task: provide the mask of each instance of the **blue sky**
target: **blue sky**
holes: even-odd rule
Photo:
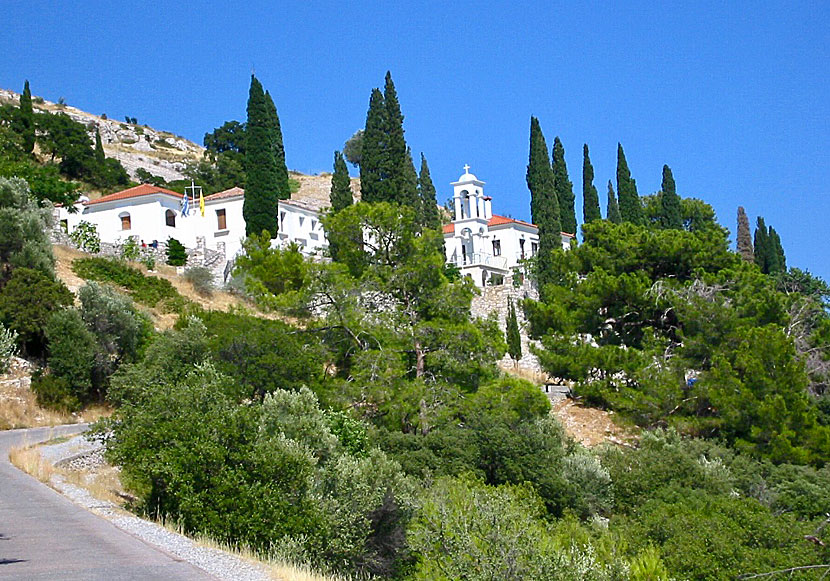
[[[78,3],[4,0],[0,9],[0,33],[5,49],[0,64],[0,86],[19,91],[27,77],[35,94],[113,118],[137,117],[139,121],[201,142],[204,133],[231,119],[243,120],[251,69],[275,98],[283,129],[289,168],[310,173],[331,170],[332,154],[364,122],[369,95],[391,69],[405,117],[406,137],[415,155],[425,152],[443,203],[466,162],[483,181],[498,213],[529,218],[529,194],[525,184],[530,114],[539,117],[549,144],[559,134],[565,147],[569,172],[580,205],[582,144],[589,143],[604,212],[606,181],[615,177],[616,143],[621,141],[641,195],[659,190],[663,163],[672,167],[680,195],[699,197],[713,205],[722,224],[734,231],[736,207],[743,204],[753,224],[759,214],[780,233],[790,265],[808,269],[830,281],[830,136],[828,84],[830,67],[830,5],[826,2],[478,2],[207,2],[151,3],[82,1]]]

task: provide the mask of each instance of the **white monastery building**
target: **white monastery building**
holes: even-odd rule
[[[230,261],[241,251],[246,232],[242,210],[245,190],[234,188],[203,197],[204,212],[198,198],[189,198],[187,214],[183,212],[184,195],[161,187],[144,184],[92,200],[81,199],[75,206],[77,211],[73,214],[60,207],[59,217],[65,230],[70,233],[82,220],[95,225],[101,240],[110,243],[120,243],[131,237],[141,244],[165,243],[170,238],[175,238],[187,248],[197,248],[200,237],[204,239],[205,248],[222,253]],[[295,242],[306,255],[315,255],[328,244],[316,210],[301,203],[282,199],[279,203],[279,242]]]
[[[188,197],[187,212],[183,211],[184,198],[182,194],[160,187],[144,184],[92,200],[82,198],[75,205],[76,212],[70,213],[65,207],[57,210],[64,231],[72,232],[82,220],[95,225],[102,242],[118,245],[133,237],[140,245],[155,246],[173,237],[191,250],[200,246],[219,253],[223,258],[216,271],[228,272],[228,266],[241,251],[245,233],[243,213],[244,189],[234,188],[200,198]],[[484,195],[484,182],[469,172],[469,166],[465,166],[465,173],[453,185],[453,221],[443,229],[447,262],[455,265],[478,286],[501,284],[504,277],[538,252],[538,228],[532,223],[492,214],[492,198]],[[319,208],[298,200],[280,200],[278,211],[279,229],[276,240],[279,245],[295,243],[306,256],[322,256],[328,242],[319,219]],[[563,248],[569,248],[573,234],[562,233]]]
[[[539,239],[537,226],[527,222],[492,214],[492,198],[484,195],[484,182],[469,172],[469,166],[464,165],[465,173],[453,184],[453,221],[443,228],[447,262],[456,265],[463,275],[470,276],[477,286],[485,286],[489,284],[501,284],[503,277],[522,265],[522,261],[534,257],[538,251]],[[569,248],[574,235],[562,232],[562,248]]]

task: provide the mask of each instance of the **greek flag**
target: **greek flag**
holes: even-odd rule
[[[188,216],[189,212],[189,197],[187,193],[185,193],[182,200],[182,216]]]

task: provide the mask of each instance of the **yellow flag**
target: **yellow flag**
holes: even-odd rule
[[[200,207],[201,216],[204,217],[205,215],[205,206],[203,193],[200,190],[200,197],[199,201]]]

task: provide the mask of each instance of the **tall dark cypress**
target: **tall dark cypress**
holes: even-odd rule
[[[437,229],[441,227],[441,221],[439,209],[437,204],[436,191],[432,180],[430,174],[426,158],[422,152],[421,159],[418,187],[420,202],[420,221],[423,228],[428,229]]]
[[[265,93],[265,99],[269,120],[269,125],[271,132],[270,139],[274,158],[276,163],[277,191],[278,199],[285,200],[290,198],[290,190],[289,179],[285,157],[282,131],[276,107],[270,94],[267,90]]]
[[[246,223],[246,235],[259,234],[265,229],[273,237],[278,233],[278,206],[279,182],[277,164],[274,156],[272,120],[262,86],[252,74],[247,107],[246,151],[245,157],[246,187],[242,213]]]
[[[23,141],[23,152],[29,154],[33,152],[35,141],[35,122],[31,94],[28,79],[24,84],[24,89],[21,95],[19,112],[20,120],[20,131]]]
[[[559,206],[560,219],[562,231],[572,234],[576,233],[577,224],[575,213],[575,199],[572,182],[570,181],[564,156],[564,148],[558,136],[557,136],[554,143],[552,165],[552,169],[554,177],[554,186]]]
[[[584,143],[583,152],[583,217],[585,225],[591,221],[601,219],[601,214],[597,189],[593,184],[594,176],[594,170],[590,160],[588,146]]]
[[[745,261],[754,262],[754,254],[749,222],[747,216],[743,207],[739,205],[737,213],[737,249],[739,254]]]
[[[619,210],[623,221],[630,222],[637,225],[643,225],[645,221],[642,203],[639,197],[636,187],[636,182],[631,176],[622,146],[618,142],[617,177],[617,193],[619,197]]]
[[[769,247],[768,254],[768,266],[767,270],[771,274],[786,272],[786,259],[780,237],[773,227],[770,226],[768,232],[768,243]]]
[[[389,197],[386,193],[388,186],[388,179],[387,158],[384,145],[386,141],[386,109],[383,96],[379,89],[373,89],[370,98],[361,149],[360,179],[361,185],[361,200],[368,203],[387,201]]]
[[[417,180],[413,162],[404,137],[403,121],[404,119],[390,70],[386,72],[384,94],[384,103],[386,108],[387,138],[387,151],[389,170],[392,177],[392,197],[389,201],[416,208],[418,207]]]
[[[517,364],[522,355],[521,338],[515,307],[511,299],[508,299],[508,311],[506,323],[506,338],[508,349],[508,353],[513,360]]]
[[[756,222],[756,228],[754,236],[754,258],[755,262],[764,273],[769,273],[769,236],[767,228],[765,224],[764,218],[759,216]]]
[[[618,224],[622,223],[619,207],[614,190],[611,180],[608,180],[606,219],[613,223]]]
[[[96,160],[99,164],[105,162],[105,155],[102,144],[99,128],[96,125],[95,136],[95,156]]]
[[[662,190],[661,203],[661,226],[666,229],[682,229],[683,223],[680,198],[676,192],[676,187],[672,172],[668,165],[664,165],[663,170],[661,192]]]
[[[548,219],[550,211],[556,214],[550,218],[559,223],[559,209],[554,188],[553,174],[548,155],[548,149],[538,119],[531,116],[529,162],[527,168],[526,181],[531,194],[531,219],[533,223],[539,226]]]
[[[339,211],[349,206],[353,203],[353,198],[350,183],[350,178],[344,157],[340,151],[334,151],[334,170],[332,175],[330,195],[331,205],[334,211]]]

